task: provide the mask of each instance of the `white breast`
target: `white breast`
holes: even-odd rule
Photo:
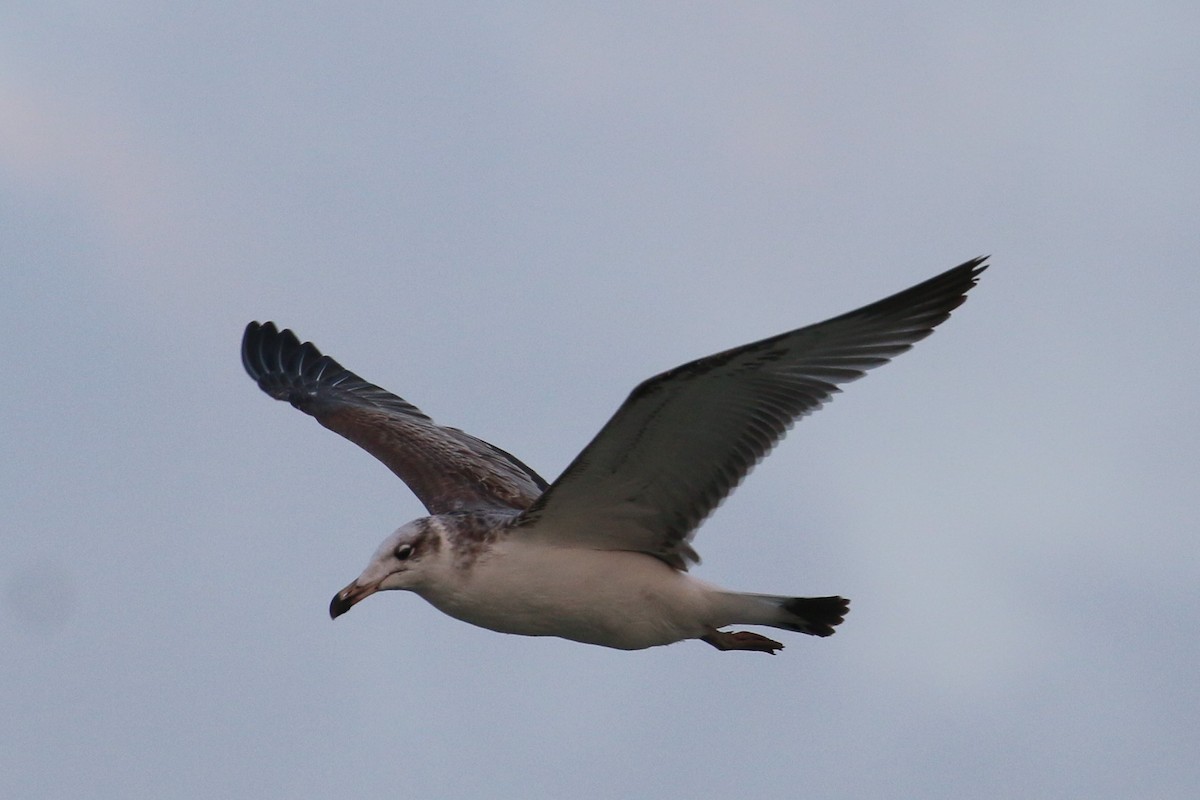
[[[554,636],[621,649],[638,649],[704,635],[715,624],[724,624],[713,617],[719,591],[672,568],[652,556],[633,552],[594,550],[548,545],[541,541],[530,542],[515,536],[499,541],[469,567],[456,567],[448,561],[436,580],[416,591],[439,610],[461,620],[500,632],[537,636]]]

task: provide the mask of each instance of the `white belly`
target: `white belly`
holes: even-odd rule
[[[435,585],[415,590],[439,610],[458,619],[499,632],[536,636],[553,636],[621,649],[639,649],[701,636],[725,622],[714,618],[714,602],[722,593],[648,555],[633,552],[588,550],[523,543],[511,539],[499,543],[485,556],[465,569],[448,566]]]

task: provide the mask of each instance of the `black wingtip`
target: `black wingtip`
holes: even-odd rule
[[[272,322],[259,323],[254,321],[247,324],[243,336],[241,353],[243,365],[247,373],[263,391],[277,399],[291,401],[295,399],[294,390],[299,389],[306,379],[308,371],[322,365],[327,369],[342,369],[335,361],[322,355],[319,349],[310,342],[303,342],[289,329],[280,329]]]
[[[973,277],[977,277],[991,265],[986,262],[991,258],[990,254],[979,256],[964,263],[955,269],[967,269],[971,271]]]
[[[272,371],[267,359],[268,351],[279,349],[277,343],[280,336],[278,328],[270,321],[263,323],[251,321],[244,330],[241,349],[242,363],[249,376],[257,382],[261,381],[262,377]]]
[[[916,285],[876,302],[841,316],[835,319],[876,318],[905,319],[912,325],[908,330],[911,337],[910,345],[929,335],[934,329],[948,318],[953,311],[965,302],[969,291],[977,285],[979,276],[990,265],[986,263],[989,256],[980,256],[963,263]]]
[[[966,283],[962,290],[963,295],[977,284],[979,276],[991,265],[987,263],[991,255],[982,255],[964,262],[931,280],[936,281],[944,278],[953,281],[965,277]]]

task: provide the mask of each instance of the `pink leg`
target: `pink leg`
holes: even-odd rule
[[[714,630],[700,638],[720,651],[741,650],[764,652],[773,654],[778,650],[783,648],[783,644],[755,633],[746,631],[728,632]]]

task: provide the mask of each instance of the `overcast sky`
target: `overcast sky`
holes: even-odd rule
[[[371,797],[1192,798],[1200,781],[1200,567],[1197,521],[1200,156],[1200,13],[1192,3],[926,4],[919,9],[791,4],[486,4],[144,3],[8,3],[0,13],[0,326],[5,356],[0,469],[0,796],[16,798]],[[695,641],[630,654],[558,640],[502,636],[446,618],[409,593],[379,595],[332,623],[326,605],[392,529],[424,512],[404,486],[365,453],[258,390],[242,371],[237,348],[246,321],[272,319],[436,417],[508,449],[552,480],[641,379],[687,360],[851,310],[986,252],[994,266],[939,332],[805,420],[699,532],[699,577],[742,590],[852,597],[852,615],[830,640],[786,634],[782,654],[722,653]]]

